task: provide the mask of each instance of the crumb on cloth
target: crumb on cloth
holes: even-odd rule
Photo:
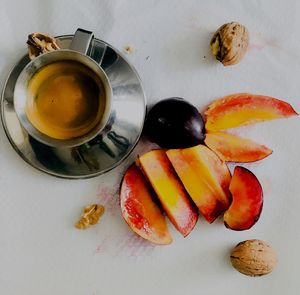
[[[135,52],[136,50],[132,45],[128,45],[124,47],[124,52],[128,54],[131,54]]]

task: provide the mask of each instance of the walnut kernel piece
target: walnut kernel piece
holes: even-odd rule
[[[28,41],[27,39],[29,58],[32,60],[38,56],[39,55],[43,53],[54,51],[60,49],[55,38],[46,34],[40,33],[33,33],[28,36]]]
[[[231,253],[230,257],[233,267],[243,274],[250,276],[260,276],[265,275],[272,272],[278,261],[277,254],[273,248],[264,241],[253,239],[255,240],[247,240],[237,244]]]
[[[237,64],[244,56],[247,50],[249,42],[249,33],[246,27],[236,22],[232,22],[223,25],[215,32],[210,43],[211,47],[212,53],[216,58],[218,60],[223,63],[224,66],[227,66]]]
[[[91,225],[97,224],[99,220],[99,218],[103,215],[105,210],[103,205],[93,204],[84,208],[81,219],[75,224],[75,227],[79,229],[85,229],[89,227]]]

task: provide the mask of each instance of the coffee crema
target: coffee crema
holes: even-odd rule
[[[104,113],[106,101],[106,95],[103,83],[99,77],[90,69],[79,62],[66,60],[52,63],[41,68],[29,81],[26,108],[26,114],[32,125],[42,133],[52,138],[64,140],[75,138],[86,135],[100,123]]]

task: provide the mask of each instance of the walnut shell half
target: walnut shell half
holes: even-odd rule
[[[244,56],[247,50],[249,42],[249,35],[248,31],[246,27],[236,22],[232,22],[223,25],[215,32],[210,43],[212,52],[216,59],[223,63],[224,66],[227,66],[237,64]]]
[[[57,43],[55,38],[46,34],[40,33],[33,33],[28,36],[28,41],[27,39],[29,58],[32,60],[42,53],[44,53],[60,49]]]
[[[260,276],[265,275],[271,272],[276,265],[278,261],[277,254],[272,247],[263,241],[254,239],[255,240],[247,240],[240,243],[232,250],[230,257],[233,267],[243,274],[250,276]]]

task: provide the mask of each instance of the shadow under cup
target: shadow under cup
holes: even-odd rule
[[[41,55],[29,63],[20,74],[15,87],[14,96],[14,101],[16,112],[22,125],[30,135],[39,141],[51,146],[59,147],[76,146],[85,143],[100,133],[106,125],[110,114],[110,106],[112,91],[107,77],[105,73],[97,63],[87,56],[78,52],[70,50],[60,50]]]

